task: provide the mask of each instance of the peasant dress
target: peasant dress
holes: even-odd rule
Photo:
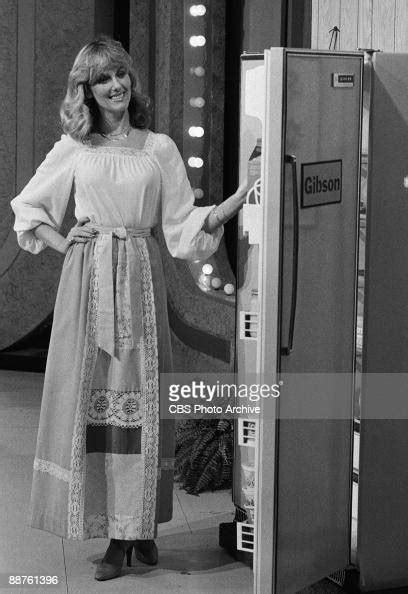
[[[206,259],[217,249],[223,232],[221,227],[210,235],[201,228],[213,206],[197,208],[181,157],[174,142],[168,136],[148,131],[143,149],[79,143],[66,134],[56,143],[25,188],[11,203],[15,214],[15,229],[20,247],[35,254],[47,246],[32,233],[43,222],[58,230],[61,226],[72,187],[75,191],[75,215],[77,219],[88,217],[98,234],[87,243],[73,243],[66,253],[56,299],[46,370],[33,472],[29,523],[33,527],[45,530],[66,538],[81,540],[98,537],[132,540],[155,538],[158,523],[171,520],[174,458],[174,422],[160,418],[159,388],[160,374],[171,371],[171,347],[163,270],[159,248],[151,230],[160,223],[169,252],[174,257],[185,259]]]

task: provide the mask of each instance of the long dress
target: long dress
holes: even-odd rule
[[[171,520],[174,455],[174,422],[160,419],[159,402],[159,373],[171,371],[171,348],[163,270],[158,244],[150,232],[160,221],[168,248],[172,256],[185,259],[205,259],[217,249],[223,231],[221,227],[212,234],[205,233],[201,227],[213,206],[196,207],[183,162],[175,144],[168,136],[149,132],[143,149],[79,143],[65,134],[57,142],[26,187],[11,203],[16,217],[15,225],[19,246],[35,254],[46,246],[34,236],[33,229],[43,222],[60,229],[73,183],[75,188],[75,214],[78,219],[88,217],[99,233],[90,242],[73,244],[66,253],[57,295],[45,377],[34,465],[29,525],[67,538],[82,540],[98,537],[125,539],[151,539],[157,535],[157,523]]]

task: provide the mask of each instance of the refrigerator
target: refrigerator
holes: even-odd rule
[[[408,224],[408,55],[376,52],[366,58],[364,83],[365,129],[364,139],[368,153],[364,299],[364,316],[362,338],[362,372],[357,537],[356,561],[359,571],[359,583],[362,591],[408,587],[408,409],[407,405],[408,365],[408,287],[407,272],[408,250],[407,234]]]
[[[246,513],[251,502],[248,480],[250,466],[255,467],[254,508],[238,526],[239,548],[254,553],[255,592],[293,593],[350,564],[353,418],[360,169],[361,142],[363,54],[273,48],[260,55],[242,56],[240,144],[240,178],[250,174],[251,188],[239,222],[237,298],[237,381],[281,386],[279,397],[262,399],[260,416],[237,419],[233,497],[236,507]],[[261,192],[257,191],[255,174],[260,163]]]

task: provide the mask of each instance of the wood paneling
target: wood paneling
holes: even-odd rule
[[[311,47],[313,49],[318,49],[318,42],[319,20],[319,0],[313,0],[312,5],[312,16]]]
[[[358,0],[341,0],[340,30],[340,49],[357,49],[358,45],[358,24],[359,4]]]
[[[408,4],[407,0],[396,0],[395,21],[395,52],[408,52]]]
[[[329,30],[336,24],[340,29],[340,42],[336,49],[347,50],[354,50],[358,48],[371,49],[379,49],[386,52],[408,52],[408,0],[312,0],[312,48],[328,50],[330,39]]]
[[[340,9],[341,5],[340,0],[319,0],[319,16],[318,39],[318,49],[329,49],[330,39],[332,34],[329,31],[335,26],[340,27]]]
[[[358,30],[358,47],[363,48],[372,48],[372,0],[359,0]]]
[[[373,49],[379,49],[383,51],[392,52],[394,51],[395,28],[395,0],[373,0],[372,36],[372,45]]]

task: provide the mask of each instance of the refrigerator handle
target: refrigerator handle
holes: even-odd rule
[[[297,298],[298,270],[299,244],[299,207],[298,194],[297,171],[297,163],[295,155],[285,155],[285,163],[290,164],[292,172],[293,207],[293,228],[294,232],[293,241],[292,284],[291,305],[289,325],[288,343],[287,347],[282,347],[282,355],[289,356],[293,350],[293,343],[296,312]]]

